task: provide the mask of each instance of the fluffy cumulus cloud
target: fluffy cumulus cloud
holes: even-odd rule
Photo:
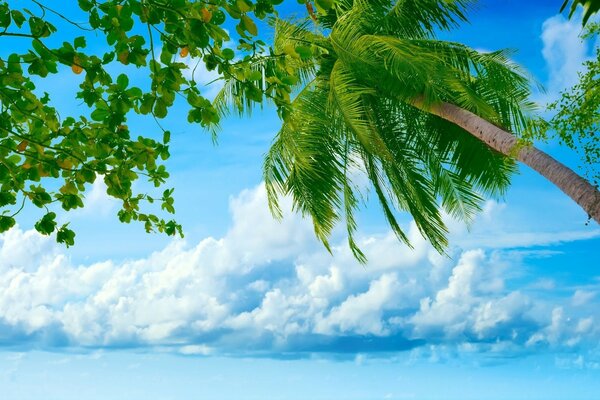
[[[159,347],[189,355],[228,354],[285,354],[308,355],[316,352],[338,354],[377,353],[452,347],[501,352],[525,352],[542,349],[579,350],[592,347],[600,338],[598,296],[599,282],[567,289],[561,298],[549,295],[555,287],[530,279],[530,284],[513,284],[524,279],[529,254],[501,238],[492,246],[458,231],[451,240],[457,245],[448,257],[437,254],[420,236],[414,224],[407,226],[416,250],[409,250],[389,234],[361,238],[362,246],[370,260],[367,266],[358,265],[341,238],[330,256],[315,239],[309,222],[290,212],[280,223],[272,219],[268,211],[264,186],[245,191],[231,201],[232,226],[222,238],[209,237],[193,244],[178,240],[147,257],[119,263],[108,261],[75,266],[61,247],[33,232],[14,229],[0,237],[0,344],[6,348],[70,348]],[[525,246],[542,246],[549,243],[598,236],[597,230],[578,235],[568,232],[564,238],[523,234]],[[490,205],[482,217],[482,232],[489,234],[489,222],[502,208]],[[477,221],[472,229],[475,238],[479,229]]]

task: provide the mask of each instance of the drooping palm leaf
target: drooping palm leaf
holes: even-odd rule
[[[455,104],[513,132],[523,132],[533,127],[528,114],[533,107],[529,99],[529,78],[510,59],[506,52],[481,53],[460,44],[436,40],[433,36],[436,29],[449,29],[466,19],[464,13],[471,0],[338,0],[327,14],[319,18],[326,30],[310,29],[306,22],[275,20],[274,54],[284,54],[276,62],[259,66],[295,74],[301,87],[282,126],[265,158],[264,173],[271,210],[281,216],[277,200],[284,195],[291,195],[295,209],[312,217],[316,234],[329,249],[328,239],[335,225],[343,220],[346,225],[350,247],[357,258],[365,261],[354,236],[357,227],[354,215],[363,196],[353,184],[353,171],[360,170],[367,176],[389,224],[400,240],[410,245],[408,237],[397,220],[398,212],[405,211],[411,214],[421,233],[442,253],[446,244],[447,228],[443,222],[442,210],[463,221],[470,221],[480,208],[484,197],[502,195],[516,166],[514,162],[491,149],[461,128],[427,112],[427,105],[445,102]],[[299,57],[294,51],[298,45],[310,46],[312,57]],[[243,111],[249,104],[233,105]],[[222,98],[227,98],[227,87]]]

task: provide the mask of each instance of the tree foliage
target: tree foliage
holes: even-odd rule
[[[386,218],[400,240],[409,244],[408,238],[397,220],[397,211],[408,211],[423,235],[441,252],[445,248],[447,229],[442,218],[442,210],[468,222],[479,208],[485,195],[500,195],[507,188],[514,165],[513,161],[492,150],[461,128],[424,111],[428,104],[450,102],[475,113],[496,124],[517,133],[537,128],[528,115],[534,104],[528,100],[530,80],[508,57],[505,51],[480,53],[461,44],[436,40],[435,31],[452,28],[466,20],[465,12],[470,2],[465,0],[437,1],[340,0],[332,3],[329,8],[319,7],[318,25],[313,27],[311,21],[290,22],[275,20],[274,51],[286,55],[275,65],[255,64],[256,69],[279,67],[301,78],[294,87],[297,92],[292,108],[266,157],[264,174],[272,210],[279,214],[278,197],[291,194],[296,209],[312,217],[316,234],[327,245],[328,237],[338,222],[345,221],[351,248],[358,259],[365,260],[353,237],[356,227],[355,212],[365,194],[355,184],[357,173],[367,177]],[[241,113],[250,110],[235,95],[239,82],[230,79],[217,100],[217,110],[225,110],[228,103]]]
[[[160,212],[173,213],[173,189],[161,188],[169,175],[162,162],[169,157],[169,133],[140,135],[130,131],[127,122],[132,114],[144,115],[157,120],[164,118],[178,98],[189,107],[188,121],[212,130],[219,124],[219,115],[194,78],[183,73],[188,66],[180,59],[188,56],[227,77],[242,82],[239,89],[247,101],[261,101],[264,88],[260,86],[261,77],[248,67],[255,54],[262,52],[265,44],[257,38],[258,30],[256,21],[274,13],[274,6],[283,0],[220,0],[202,1],[180,0],[77,0],[78,12],[53,9],[51,3],[33,0],[29,2],[0,1],[0,101],[0,233],[16,224],[16,216],[27,202],[39,208],[42,214],[35,227],[40,233],[47,234],[57,231],[57,241],[73,245],[74,233],[67,225],[57,226],[57,206],[67,211],[83,207],[85,189],[98,179],[104,180],[109,195],[120,200],[122,205],[117,217],[123,222],[140,221],[148,231],[160,231],[172,235],[181,232],[180,224],[159,216],[151,204],[160,205]],[[60,93],[41,93],[39,82],[66,73],[79,82],[77,97],[88,109],[73,115],[60,114],[53,104],[52,98]],[[282,111],[286,108],[289,97],[289,76],[279,76],[269,85],[268,94]],[[156,194],[139,193],[134,190],[134,182],[143,176],[159,190]],[[145,71],[148,85],[134,85],[128,77],[136,68]],[[238,34],[239,41],[236,49],[228,47],[230,36],[225,28],[226,24]],[[81,35],[66,36],[68,26]]]
[[[296,1],[306,6],[310,19],[288,23],[273,17],[275,37],[271,47],[259,39],[260,20],[277,16],[274,7],[283,0],[77,0],[78,10],[58,10],[39,0],[30,0],[26,4],[0,0],[0,155],[0,233],[15,225],[18,212],[29,202],[41,210],[35,229],[44,234],[57,233],[57,240],[71,246],[75,233],[56,221],[59,208],[68,211],[84,206],[84,191],[99,178],[104,181],[109,195],[122,201],[118,216],[121,222],[141,221],[147,230],[181,235],[181,225],[162,216],[174,212],[173,189],[163,187],[169,175],[163,163],[169,156],[170,132],[159,124],[175,104],[188,107],[187,120],[215,133],[221,118],[232,110],[244,115],[266,99],[274,104],[284,124],[264,162],[271,208],[278,213],[278,196],[291,194],[297,209],[313,218],[316,234],[325,243],[335,224],[345,219],[352,250],[359,259],[363,257],[352,236],[357,226],[354,215],[364,195],[354,183],[356,172],[366,174],[389,222],[401,241],[409,241],[395,218],[398,210],[411,212],[419,229],[441,252],[446,244],[446,229],[441,216],[442,210],[467,221],[479,208],[484,195],[500,195],[506,188],[515,165],[460,129],[422,110],[429,104],[449,101],[505,128],[527,136],[538,127],[529,117],[529,78],[501,51],[482,54],[460,44],[435,40],[435,31],[450,29],[465,21],[470,0],[340,0]],[[80,82],[76,96],[83,104],[83,112],[67,114],[53,106],[53,94],[43,93],[43,80],[66,73]],[[226,85],[212,104],[195,78],[198,67],[218,71]],[[128,124],[135,114],[155,119],[158,133],[134,134]],[[134,189],[141,176],[157,188],[148,194]],[[137,69],[147,78],[144,84],[130,78]],[[230,30],[236,30],[237,45],[232,45]],[[191,74],[184,73],[193,59],[196,64]],[[67,36],[65,26],[78,33]]]
[[[550,110],[557,112],[550,122],[551,126],[562,143],[580,154],[587,175],[596,185],[600,185],[600,139],[598,133],[600,126],[600,47],[596,47],[594,57],[584,63],[585,72],[579,73],[579,82],[568,90],[562,92],[560,99],[549,105]],[[600,33],[600,24],[594,23],[586,28],[583,39],[592,39]]]

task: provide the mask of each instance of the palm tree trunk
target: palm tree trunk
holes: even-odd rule
[[[481,140],[495,150],[507,156],[515,158],[532,168],[553,183],[582,207],[589,217],[600,223],[600,192],[586,180],[566,166],[545,153],[532,146],[523,146],[518,143],[515,136],[480,117],[475,114],[450,103],[444,103],[426,106],[420,101],[415,101],[414,105],[461,127]]]

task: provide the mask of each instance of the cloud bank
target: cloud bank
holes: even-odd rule
[[[598,354],[600,283],[564,289],[557,294],[555,281],[536,282],[537,277],[527,276],[525,265],[530,257],[551,257],[538,247],[560,242],[598,237],[598,230],[552,234],[520,233],[521,244],[505,239],[513,234],[498,224],[489,224],[503,209],[490,204],[469,235],[456,228],[450,257],[440,256],[422,239],[414,225],[408,227],[415,249],[400,245],[391,233],[362,238],[362,246],[370,260],[366,267],[356,263],[342,239],[329,255],[315,239],[309,222],[290,212],[281,223],[273,220],[267,210],[265,188],[261,185],[230,200],[232,224],[226,235],[220,238],[208,237],[193,245],[179,240],[145,258],[116,263],[109,260],[88,265],[73,265],[64,251],[49,238],[15,228],[0,237],[0,345],[6,349],[37,349],[162,348],[185,354],[210,355],[310,356],[315,353],[354,356],[359,353],[384,354],[407,350],[430,353],[432,348],[457,349],[506,355],[525,354],[535,351],[583,352],[593,358]],[[494,235],[497,240],[490,244],[489,236]],[[522,250],[534,246],[536,250]]]

